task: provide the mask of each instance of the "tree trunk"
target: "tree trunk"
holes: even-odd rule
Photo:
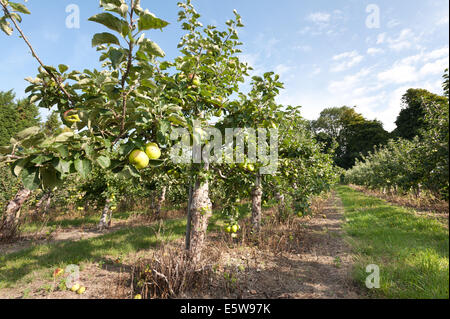
[[[11,200],[8,204],[2,221],[0,225],[0,234],[2,239],[11,239],[17,234],[19,223],[20,216],[20,212],[21,208],[25,202],[31,195],[31,190],[27,189],[28,188],[23,188],[17,192],[15,198]]]
[[[192,201],[190,207],[190,213],[192,220],[192,228],[190,231],[190,243],[188,251],[188,256],[192,264],[196,264],[201,259],[201,255],[204,244],[209,219],[212,214],[212,205],[209,196],[209,185],[208,181],[201,182],[196,179],[192,194]],[[205,164],[205,169],[208,170],[209,165]]]
[[[254,189],[253,189],[251,194],[252,196],[252,225],[253,231],[258,232],[259,232],[261,228],[262,208],[261,209],[262,194],[261,177],[258,172],[256,177]]]
[[[193,190],[192,183],[189,188],[189,193],[187,209],[187,221],[186,228],[185,247],[186,251],[188,251],[190,247],[190,243],[191,227],[192,218],[191,217],[191,207],[193,192]]]
[[[38,202],[36,205],[35,210],[33,215],[36,217],[38,217],[42,212],[42,215],[45,215],[50,207],[52,197],[52,193],[50,192],[46,192]]]
[[[100,221],[98,225],[98,229],[101,231],[109,227],[110,223],[108,221],[108,216],[111,221],[110,203],[110,199],[107,199],[104,207]]]
[[[280,192],[278,190],[275,194],[275,199],[277,200],[278,204],[278,216],[280,221],[285,219],[283,218],[287,217],[285,215],[285,198],[283,194]]]
[[[156,207],[156,214],[158,215],[162,214],[161,213],[162,206],[165,200],[166,192],[166,186],[163,186],[161,190],[160,197],[159,195],[158,201]]]

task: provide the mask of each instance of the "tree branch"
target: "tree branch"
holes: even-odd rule
[[[1,4],[6,15],[13,23],[15,27],[29,48],[30,49],[33,56],[38,62],[55,81],[62,93],[66,95],[69,101],[73,104],[74,104],[71,96],[67,91],[62,85],[59,79],[55,76],[51,70],[47,68],[47,67],[38,56],[28,39],[24,34],[14,17],[11,15],[9,10],[6,5],[2,0],[0,3]]]

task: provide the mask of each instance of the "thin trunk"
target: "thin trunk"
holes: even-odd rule
[[[278,216],[280,221],[284,219],[286,217],[285,214],[285,198],[283,194],[281,192],[277,191],[275,195],[275,199],[277,200],[278,204]]]
[[[111,218],[110,203],[110,199],[107,199],[104,207],[100,221],[98,225],[98,229],[101,231],[109,227],[110,223],[108,221],[108,215],[110,220]]]
[[[185,249],[188,250],[189,250],[190,246],[190,242],[191,226],[192,219],[191,216],[191,206],[193,193],[193,189],[192,185],[190,185],[189,190],[189,194],[187,210],[187,219],[186,230],[185,245]]]
[[[251,194],[252,196],[252,225],[253,231],[258,232],[260,231],[261,227],[262,210],[261,208],[262,194],[261,177],[259,173],[258,173],[256,177],[255,184]]]
[[[160,196],[159,196],[156,208],[156,214],[158,215],[162,214],[161,213],[162,206],[165,200],[166,192],[166,186],[163,186],[161,190]]]
[[[46,192],[38,202],[36,205],[35,210],[33,215],[37,217],[42,214],[43,217],[48,211],[50,207],[52,197],[52,193],[50,192]]]
[[[191,263],[195,265],[201,259],[201,255],[204,245],[209,218],[212,214],[212,205],[209,196],[209,185],[208,181],[200,181],[197,179],[193,190],[190,208],[190,213],[192,220],[192,228],[190,231],[190,243],[188,251],[188,256]],[[209,170],[209,165],[205,163],[205,170]]]
[[[31,195],[31,190],[27,189],[28,188],[23,188],[17,192],[15,198],[11,200],[8,204],[2,221],[0,225],[0,234],[2,239],[10,239],[14,237],[17,233],[19,224],[20,216],[20,212],[22,207],[25,202]]]

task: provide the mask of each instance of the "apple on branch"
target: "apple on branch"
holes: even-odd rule
[[[149,158],[145,152],[137,149],[132,152],[129,157],[129,162],[133,165],[138,169],[142,169],[146,168],[149,164]]]

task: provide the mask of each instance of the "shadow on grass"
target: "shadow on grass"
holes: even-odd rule
[[[77,217],[78,218],[49,221],[44,225],[51,229],[55,229],[59,227],[64,228],[70,228],[86,226],[96,226],[99,222],[100,218],[100,214],[88,214],[88,215]],[[127,211],[123,212],[115,212],[113,215],[113,220],[125,220],[129,219],[133,215],[139,214],[144,214],[144,212]],[[30,232],[38,230],[42,227],[42,223],[37,222],[33,222],[26,225],[21,230],[25,232]]]
[[[159,225],[145,226],[129,228],[125,228],[99,237],[72,242],[62,242],[35,246],[21,251],[0,257],[0,288],[8,287],[24,277],[31,272],[48,270],[48,275],[50,279],[52,272],[55,267],[63,267],[70,264],[79,264],[83,262],[87,262],[104,261],[106,256],[116,257],[130,253],[154,247],[162,241],[173,240],[183,236],[185,232],[185,220],[179,219],[166,221],[159,232]]]

